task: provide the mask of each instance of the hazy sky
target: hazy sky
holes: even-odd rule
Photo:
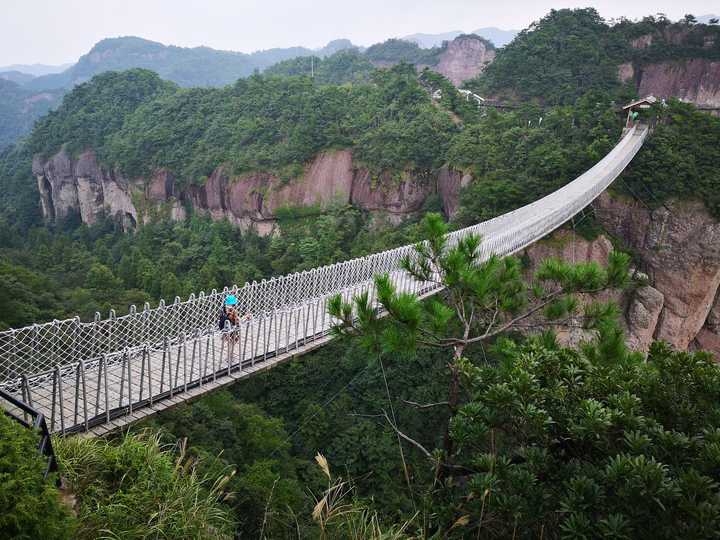
[[[417,32],[436,33],[453,30],[470,31],[478,27],[523,28],[553,8],[594,6],[606,19],[622,16],[633,18],[662,11],[675,20],[690,12],[698,16],[718,11],[718,0],[637,0],[557,1],[513,0],[501,2],[494,0],[315,0],[0,0],[0,66],[16,63],[38,63],[57,64],[75,61],[102,38],[134,35],[168,44],[187,46],[207,45],[214,48],[250,52],[260,49],[298,45],[318,48],[334,38],[348,38],[357,44],[364,45]]]

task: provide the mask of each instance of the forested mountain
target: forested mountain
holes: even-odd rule
[[[45,91],[39,92],[31,91],[19,84],[12,77],[5,78],[0,73],[0,150],[13,143],[20,137],[29,133],[36,119],[42,116],[59,103],[63,93],[62,91]]]
[[[250,54],[216,50],[206,47],[186,48],[166,45],[136,37],[123,37],[102,40],[98,43],[76,63],[59,72],[45,73],[49,69],[33,69],[39,76],[30,76],[22,72],[9,71],[0,75],[0,81],[8,80],[17,83],[20,88],[3,84],[0,88],[0,120],[5,120],[0,125],[0,149],[14,142],[21,136],[29,132],[35,120],[57,105],[64,92],[98,74],[108,71],[124,70],[134,68],[146,68],[157,73],[164,79],[174,82],[183,87],[210,87],[227,85],[285,59],[315,55],[321,58],[353,46],[348,40],[339,39],[318,50],[297,47],[259,51]]]
[[[428,68],[447,77],[456,85],[461,85],[464,81],[480,74],[495,57],[495,47],[491,42],[475,34],[458,34],[453,40],[444,42],[439,46],[424,48],[414,42],[402,39],[391,39],[373,45],[362,51],[355,49],[344,51],[325,58],[297,58],[281,62],[269,68],[266,73],[281,75],[293,75],[297,74],[312,75],[316,72],[314,67],[317,62],[317,81],[321,83],[331,83],[336,84],[367,80],[371,68],[388,67],[401,63],[414,64],[418,70]]]
[[[418,259],[439,267],[449,293],[421,302],[378,281],[376,290],[392,316],[382,321],[366,306],[359,323],[343,317],[343,298],[333,302],[340,339],[315,352],[154,417],[127,435],[92,441],[73,437],[56,441],[62,471],[74,499],[72,513],[59,503],[51,480],[43,484],[31,434],[0,417],[0,474],[18,481],[0,483],[0,537],[79,538],[115,537],[428,539],[435,538],[712,538],[720,527],[720,407],[720,369],[710,353],[689,352],[720,341],[719,153],[720,119],[671,98],[642,114],[655,124],[653,134],[610,192],[560,232],[515,257],[475,265],[473,240],[454,248],[442,244],[443,232],[507,212],[560,187],[599,160],[618,141],[625,119],[617,105],[637,96],[637,85],[618,80],[618,66],[716,59],[715,27],[653,19],[609,25],[592,10],[555,10],[506,46],[472,87],[513,100],[517,108],[504,111],[478,107],[441,74],[412,65],[431,63],[438,54],[395,39],[363,52],[352,49],[313,59],[314,80],[307,75],[308,58],[293,59],[220,88],[184,88],[147,69],[107,71],[75,86],[21,144],[0,153],[0,330],[58,318],[127,311],[127,307],[306,269],[430,238]],[[494,337],[481,336],[535,307],[537,316]],[[483,339],[464,344],[464,328]],[[407,264],[420,277],[426,266]]]

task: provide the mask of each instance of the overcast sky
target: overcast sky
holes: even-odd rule
[[[717,0],[634,0],[600,0],[591,2],[518,0],[500,2],[491,0],[315,0],[0,0],[0,66],[17,63],[36,63],[57,64],[75,61],[98,41],[106,37],[133,35],[164,43],[185,46],[207,45],[213,48],[249,52],[261,49],[299,45],[317,48],[336,38],[349,38],[356,44],[367,45],[390,38],[418,32],[433,33],[455,30],[470,31],[479,27],[496,26],[504,29],[523,28],[553,8],[594,6],[606,19],[623,16],[634,18],[661,11],[676,20],[688,12],[697,16],[720,11]]]

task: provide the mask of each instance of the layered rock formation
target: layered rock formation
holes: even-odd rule
[[[438,174],[420,178],[407,173],[398,179],[385,174],[375,179],[368,170],[354,164],[350,149],[321,153],[307,165],[301,177],[287,181],[267,173],[257,173],[234,177],[222,166],[214,170],[204,185],[181,188],[175,178],[166,170],[157,170],[150,178],[128,179],[116,171],[109,171],[99,165],[93,151],[86,151],[73,160],[63,150],[45,162],[34,159],[33,170],[40,191],[43,214],[48,221],[62,220],[76,213],[85,224],[94,224],[102,215],[121,220],[127,228],[150,219],[157,214],[177,220],[185,218],[185,205],[190,204],[198,213],[207,213],[214,219],[227,219],[244,228],[253,226],[262,234],[270,234],[280,208],[317,206],[323,208],[336,204],[350,204],[398,222],[408,215],[419,211],[429,196],[438,194],[449,217],[457,210],[460,187],[471,181],[469,177],[443,167]]]
[[[138,213],[132,201],[132,191],[136,188],[119,175],[104,170],[98,165],[95,155],[92,151],[83,152],[77,159],[72,159],[63,150],[44,163],[36,157],[33,162],[33,173],[36,178],[41,198],[41,204],[44,217],[51,221],[60,221],[78,213],[83,223],[93,225],[104,213],[119,218],[127,227],[137,223]]]

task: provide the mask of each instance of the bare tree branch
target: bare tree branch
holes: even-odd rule
[[[414,407],[418,409],[426,409],[439,406],[449,406],[449,401],[443,401],[435,403],[426,404],[422,404],[412,401],[407,400],[403,400],[403,402]]]
[[[428,458],[434,461],[436,461],[432,454],[421,444],[404,433],[398,429],[392,421],[387,414],[385,410],[383,410],[384,415],[387,421],[393,429],[399,436],[412,444],[417,448]]]

